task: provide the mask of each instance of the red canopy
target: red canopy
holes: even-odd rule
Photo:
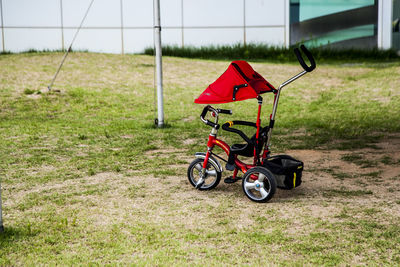
[[[240,101],[252,98],[256,98],[259,94],[276,90],[272,85],[265,80],[261,75],[254,71],[252,67],[245,61],[233,61],[225,72],[213,83],[208,86],[208,87],[194,102],[198,104],[211,104],[226,103],[236,101]]]

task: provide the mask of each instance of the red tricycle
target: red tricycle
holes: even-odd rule
[[[270,141],[279,99],[282,88],[307,73],[315,69],[316,65],[314,59],[305,46],[301,45],[301,49],[308,58],[310,65],[306,64],[298,48],[293,49],[297,59],[304,70],[283,83],[276,89],[258,73],[245,61],[233,61],[225,72],[196,99],[194,103],[207,104],[200,115],[201,121],[212,128],[208,140],[206,153],[200,152],[195,154],[196,159],[189,165],[187,174],[189,182],[198,190],[209,190],[214,188],[219,184],[223,170],[224,170],[219,160],[226,162],[225,169],[233,171],[233,175],[224,180],[227,184],[242,180],[242,189],[249,199],[256,202],[266,202],[272,198],[277,188],[290,189],[300,186],[303,163],[287,155],[270,156]],[[227,122],[222,125],[222,129],[239,135],[246,142],[242,144],[234,144],[230,146],[216,137],[220,126],[218,122],[220,114],[232,114],[231,110],[215,108],[208,104],[219,104],[245,100],[252,98],[258,99],[258,111],[256,123],[252,122],[236,120]],[[260,95],[271,91],[274,95],[273,107],[268,126],[262,127],[260,117],[263,99]],[[234,125],[250,126],[256,128],[256,133],[250,138],[243,131],[233,128]],[[227,161],[212,151],[215,146],[222,148],[228,157]],[[238,159],[238,156],[253,157],[252,164],[247,164]],[[214,118],[214,122],[205,118],[209,111]],[[240,170],[244,174],[242,179],[236,176]]]

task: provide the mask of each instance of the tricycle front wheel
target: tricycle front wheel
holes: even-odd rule
[[[267,169],[263,167],[253,167],[246,172],[243,178],[242,183],[242,188],[247,197],[251,200],[257,202],[267,202],[272,198],[276,191],[276,180],[273,174]]]
[[[221,177],[221,172],[217,170],[219,170],[218,166],[215,166],[215,163],[209,160],[205,172],[203,176],[202,173],[204,159],[200,158],[196,158],[198,159],[193,160],[191,164],[189,165],[187,173],[188,179],[191,184],[196,188],[200,190],[210,190],[214,188],[219,184]]]

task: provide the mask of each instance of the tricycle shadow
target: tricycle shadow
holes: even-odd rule
[[[303,187],[298,187],[300,188],[295,188],[290,190],[277,188],[276,192],[273,198],[268,203],[277,203],[285,201],[290,201],[299,200],[306,197],[308,189]],[[242,181],[239,181],[234,184],[227,184],[222,181],[219,185],[209,192],[213,194],[218,195],[224,194],[229,199],[235,198],[243,200],[243,196]]]

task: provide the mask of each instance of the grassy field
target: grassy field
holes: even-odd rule
[[[195,151],[204,151],[209,130],[198,118],[203,106],[193,104],[193,100],[228,67],[230,62],[164,57],[164,89],[166,128],[154,129],[154,91],[153,86],[154,60],[151,56],[71,53],[54,86],[59,92],[44,92],[61,59],[62,53],[0,54],[0,177],[2,186],[4,233],[0,234],[0,265],[48,265],[109,264],[166,265],[400,265],[400,62],[336,64],[320,64],[315,71],[285,88],[282,94],[273,136],[273,153],[287,153],[304,161],[303,185],[291,191],[278,190],[274,198],[266,204],[256,204],[246,198],[239,183],[232,185],[222,183],[215,189],[208,192],[194,190],[187,181],[186,171]],[[300,67],[294,63],[281,64],[257,62],[251,65],[275,86],[300,71]],[[222,108],[233,108],[234,115],[222,117],[222,122],[233,119],[256,120],[257,100],[247,100],[239,103],[218,105]],[[272,95],[265,95],[263,114],[265,125],[271,109]],[[220,132],[221,138],[231,143],[241,140],[230,133]],[[223,172],[223,178],[229,176],[230,172]]]

